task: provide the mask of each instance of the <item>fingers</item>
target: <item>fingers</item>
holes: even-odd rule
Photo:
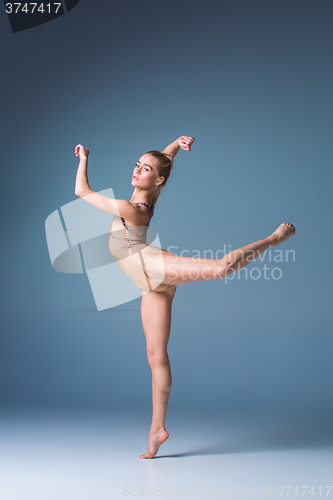
[[[181,136],[181,140],[186,143],[191,144],[193,143],[195,139],[191,137],[185,136]]]
[[[80,154],[80,152],[84,154],[87,157],[89,154],[89,150],[90,149],[86,148],[80,144],[79,144],[75,147],[74,154],[77,156],[81,155]]]
[[[183,136],[181,136],[180,141],[180,147],[185,150],[190,151],[192,145],[195,140],[193,137]]]

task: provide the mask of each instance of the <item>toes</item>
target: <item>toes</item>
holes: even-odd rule
[[[146,453],[146,454],[139,456],[139,458],[143,458],[145,459],[150,458],[154,458],[154,455],[151,453]]]

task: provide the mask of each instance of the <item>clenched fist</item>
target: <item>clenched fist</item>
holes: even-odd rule
[[[179,147],[187,151],[190,151],[192,145],[195,140],[194,138],[186,136],[182,136],[177,140]]]
[[[75,155],[78,156],[79,156],[80,160],[83,159],[87,159],[89,155],[89,150],[81,145],[82,144],[78,144],[75,148]]]

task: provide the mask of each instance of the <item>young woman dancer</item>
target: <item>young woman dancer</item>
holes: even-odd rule
[[[222,259],[211,259],[182,257],[146,243],[146,232],[154,212],[154,208],[162,187],[166,184],[173,166],[173,158],[181,148],[189,152],[194,141],[193,137],[181,136],[162,151],[149,151],[139,158],[134,168],[131,184],[135,187],[130,201],[120,199],[116,200],[105,197],[91,190],[88,182],[87,165],[89,150],[80,144],[75,147],[75,154],[80,160],[76,178],[75,194],[101,210],[114,214],[110,230],[109,243],[109,250],[124,271],[142,291],[141,308],[142,323],[146,339],[147,355],[152,374],[152,394],[153,404],[152,421],[148,441],[148,451],[139,458],[154,458],[161,444],[170,436],[165,427],[165,418],[172,382],[167,346],[170,332],[172,303],[177,285],[202,280],[210,280],[222,278],[244,267],[268,248],[280,244],[295,234],[295,227],[289,223],[282,223],[270,236],[228,253]]]

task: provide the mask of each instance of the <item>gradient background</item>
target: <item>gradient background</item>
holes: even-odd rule
[[[292,222],[297,234],[278,248],[295,250],[296,262],[264,263],[283,269],[282,279],[232,279],[179,285],[175,296],[169,350],[173,380],[169,412],[183,408],[227,410],[279,409],[332,410],[333,345],[331,276],[332,220],[333,5],[331,0],[205,0],[130,0],[122,1],[82,0],[74,10],[50,23],[13,35],[7,17],[1,12],[1,110],[2,220],[1,405],[4,410],[110,410],[124,408],[151,409],[151,379],[140,316],[140,299],[97,313],[87,276],[54,272],[47,250],[44,223],[50,213],[75,199],[74,186],[78,162],[73,150],[78,142],[90,149],[88,177],[93,191],[112,188],[117,198],[131,199],[131,174],[136,161],[148,149],[162,149],[182,134],[196,138],[191,153],[181,150],[151,225],[158,231],[163,249],[173,246],[174,253],[222,249],[224,244],[234,249],[269,235],[283,222]],[[263,267],[257,261],[248,267]]]

